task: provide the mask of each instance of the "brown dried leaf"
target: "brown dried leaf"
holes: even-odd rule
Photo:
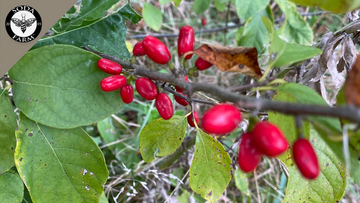
[[[360,55],[358,55],[356,59],[355,63],[352,68],[349,72],[345,83],[345,96],[347,103],[347,104],[355,106],[360,106]]]
[[[257,51],[255,47],[251,48],[245,47],[228,47],[209,45],[206,44],[199,47],[198,49],[194,50],[194,53],[203,59],[217,66],[221,71],[232,72],[236,72],[251,76],[255,78],[259,79],[262,75],[257,59]]]

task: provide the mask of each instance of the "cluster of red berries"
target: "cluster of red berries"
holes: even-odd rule
[[[288,149],[289,145],[286,139],[281,132],[278,127],[268,122],[258,122],[254,127],[253,131],[251,132],[244,133],[240,142],[239,148],[238,161],[239,167],[245,172],[250,172],[254,170],[260,162],[263,154],[269,157],[274,157],[278,156],[284,152]],[[318,176],[320,171],[319,166],[318,160],[316,156],[315,152],[311,145],[309,141],[303,138],[299,138],[293,145],[292,151],[293,153],[293,158],[299,170],[304,177],[308,179],[314,179]]]

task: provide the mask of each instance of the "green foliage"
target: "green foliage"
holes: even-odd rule
[[[105,119],[104,120],[97,123],[97,128],[101,136],[105,142],[107,144],[108,144],[112,142],[116,141],[116,130],[112,122],[112,121],[111,117],[109,117]],[[109,146],[110,149],[113,150],[115,149],[115,145],[113,145]]]
[[[264,9],[269,4],[269,0],[257,0],[247,1],[239,0],[235,0],[235,4],[236,10],[238,15],[241,20],[245,21],[256,13]]]
[[[268,111],[269,122],[270,122],[278,126],[281,130],[288,141],[291,146],[296,140],[297,140],[298,136],[297,128],[295,122],[295,117],[293,116],[286,115],[276,112],[274,112],[270,111],[269,113]],[[289,94],[285,93],[281,91],[278,91],[277,96],[276,94],[273,98],[274,101],[279,101],[291,103],[296,103],[297,101],[296,99]],[[287,151],[278,157],[287,167],[291,167],[294,164],[292,158],[291,160],[292,154],[291,148],[287,150]],[[304,136],[304,137],[308,139],[310,135],[310,126],[309,122],[304,121],[303,123],[303,127],[302,132]]]
[[[223,12],[226,8],[226,2],[221,2],[221,0],[214,0],[214,3],[215,7],[219,12]]]
[[[139,142],[140,146],[139,150],[145,162],[151,162],[155,156],[166,156],[174,152],[181,144],[185,136],[187,124],[187,120],[186,117],[174,115],[171,119],[167,120],[163,120],[162,118],[155,120],[147,124],[141,132]]]
[[[314,7],[317,6],[323,8],[323,9],[331,11],[335,13],[346,13],[346,12],[354,10],[360,7],[360,1],[354,0],[290,0],[298,4],[306,6],[310,6]]]
[[[24,185],[19,175],[18,174],[15,170],[12,169],[2,174],[0,174],[0,196],[1,202],[12,203],[17,203],[22,201],[24,193]]]
[[[339,202],[342,196],[344,195],[347,184],[346,169],[345,167],[337,157],[334,153],[318,135],[315,130],[311,130],[310,136],[309,140],[313,146],[318,157],[321,172],[319,176],[316,180],[313,181],[305,180],[297,169],[295,165],[289,168],[289,177],[288,184],[285,196],[283,202],[301,202],[305,201],[316,202]]]
[[[92,22],[97,20],[100,18],[105,16],[105,12],[114,4],[118,2],[118,0],[94,0],[90,1],[82,1],[81,4],[80,8],[81,8],[79,12],[77,12],[75,7],[74,6],[54,25],[52,29],[56,32],[63,32],[67,30],[71,30],[82,26],[82,24],[87,23],[83,21],[88,21]]]
[[[106,92],[102,91],[99,84],[101,80],[110,75],[101,71],[97,66],[97,62],[100,57],[92,53],[73,46],[63,45],[54,45],[36,49],[27,53],[10,69],[9,74],[14,81],[13,89],[14,93],[14,101],[16,105],[25,115],[34,120],[45,125],[60,128],[72,128],[97,122],[102,120],[114,113],[121,107],[122,103],[119,92]]]
[[[245,26],[242,31],[242,33],[238,40],[238,44],[239,46],[252,47],[256,47],[258,53],[262,53],[264,50],[264,46],[268,44],[269,42],[269,33],[268,31],[262,22],[262,17],[265,16],[271,19],[273,18],[271,10],[270,10],[268,6],[267,8],[256,13],[252,16],[246,21]]]
[[[274,67],[279,67],[297,62],[310,58],[322,53],[322,50],[314,47],[309,46],[305,46],[293,43],[290,43],[286,42],[279,37],[274,31],[273,24],[268,18],[264,17],[263,18],[263,22],[266,27],[270,33],[271,37],[270,54],[274,56],[275,58],[272,63]]]
[[[250,196],[248,185],[248,180],[245,173],[238,169],[236,169],[233,173],[233,177],[235,181],[236,187],[243,193],[248,196]]]
[[[147,25],[151,28],[156,31],[159,31],[161,27],[162,23],[162,16],[161,11],[156,8],[156,7],[149,3],[144,2],[143,5],[143,9],[142,13],[145,21]]]
[[[19,172],[20,176],[26,185],[34,202],[98,202],[103,191],[102,185],[107,181],[108,173],[105,163],[104,156],[92,139],[82,128],[66,129],[58,129],[45,126],[31,120],[21,113],[19,129],[16,132],[17,145],[15,152],[15,164]]]
[[[209,7],[211,2],[211,0],[194,0],[193,7],[194,11],[197,15],[201,14],[206,11]]]
[[[189,181],[190,186],[193,191],[201,195],[202,197],[210,202],[215,203],[220,197],[228,185],[231,179],[231,170],[232,170],[230,157],[224,148],[216,139],[205,133],[201,130],[197,128],[196,142],[195,147],[195,151],[192,163],[190,168]]]
[[[287,39],[287,42],[300,44],[303,45],[311,45],[313,42],[313,34],[312,30],[308,24],[301,15],[297,12],[295,4],[291,3],[287,0],[276,0],[276,2],[279,6],[281,10],[285,13],[286,17],[286,19],[284,23],[278,31],[278,34],[281,35]]]
[[[15,140],[15,131],[17,124],[13,108],[11,103],[9,99],[9,94],[7,90],[2,90],[0,94],[0,150],[0,174],[5,172],[14,166],[14,153],[16,141]]]
[[[130,58],[130,54],[126,46],[125,39],[127,30],[125,24],[124,18],[123,18],[120,9],[120,11],[109,16],[103,19],[97,21],[89,25],[83,26],[77,29],[76,29],[56,35],[40,39],[32,48],[33,49],[48,45],[57,44],[66,44],[75,46],[80,47],[89,46],[94,49],[98,51],[113,55],[125,60]],[[133,15],[137,15],[135,12]]]

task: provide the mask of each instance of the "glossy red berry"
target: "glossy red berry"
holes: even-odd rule
[[[201,20],[202,25],[205,26],[207,24],[206,19],[205,17],[202,17]]]
[[[187,118],[188,123],[191,127],[195,127],[194,119],[194,118],[196,118],[195,119],[197,126],[199,123],[199,117],[197,112],[195,110],[194,113],[189,115]],[[194,117],[193,119],[193,114],[194,116]]]
[[[318,160],[314,150],[309,141],[303,138],[299,138],[293,145],[293,150],[292,148],[293,154],[293,158],[298,168],[301,173],[305,178],[313,180],[314,179],[319,175],[320,171]]]
[[[206,61],[203,59],[199,57],[196,61],[195,63],[195,67],[196,66],[198,70],[203,71],[201,70],[205,70],[211,67],[212,66],[214,65],[212,64],[207,61]]]
[[[187,99],[184,99],[175,95],[174,96],[174,97],[177,103],[181,104],[179,105],[187,106],[189,103],[185,100]],[[180,92],[176,92],[178,93],[184,96],[186,96]]]
[[[176,91],[181,92],[183,92],[183,89],[177,86],[175,86]],[[185,76],[184,79],[185,81],[189,82],[188,77],[189,76]]]
[[[120,75],[114,75],[105,78],[100,82],[101,88],[103,91],[108,92],[117,90],[121,88],[126,85],[126,78],[124,76]]]
[[[140,41],[136,43],[133,49],[133,55],[138,56],[142,56],[146,55],[145,50],[143,48],[143,41]]]
[[[210,133],[216,134],[218,135],[230,133],[232,131],[237,128],[242,119],[241,114],[237,107],[234,106],[229,104],[217,104],[219,105],[215,105],[205,112],[202,119],[201,123],[203,128],[205,132]]]
[[[171,60],[171,56],[169,51],[165,44],[164,44],[158,39],[152,36],[146,36],[144,39],[142,44],[144,49],[147,56],[156,63],[161,64],[165,64]]]
[[[141,77],[136,80],[135,85],[137,92],[144,98],[148,100],[153,100],[157,97],[158,91],[157,92],[157,87],[154,82],[149,79],[144,77]]]
[[[157,95],[156,102],[156,107],[161,117],[165,120],[169,120],[173,115],[173,107],[171,99],[164,93],[160,93]]]
[[[129,84],[125,85],[125,86],[121,88],[120,93],[121,96],[124,103],[128,104],[132,102],[134,97],[134,89],[132,85],[130,84]]]
[[[262,156],[261,152],[257,149],[252,139],[253,139],[252,134],[248,132],[243,134],[240,143],[239,147],[238,162],[240,169],[245,172],[250,172],[254,170],[260,162],[262,157]]]
[[[186,26],[181,27],[179,34],[178,43],[178,53],[179,57],[181,57],[186,53],[193,50],[195,39],[195,34],[193,28],[190,26],[186,25]],[[186,60],[191,58],[192,56],[192,54],[185,56],[185,58]]]
[[[116,75],[121,73],[122,71],[122,66],[117,63],[113,61],[103,58],[101,58],[98,62],[97,64],[99,68],[103,71],[107,73]]]
[[[283,134],[279,129],[277,126],[268,122],[260,122],[255,125],[252,133],[254,137],[254,142],[258,149],[265,155],[269,157],[275,157],[281,154],[286,151],[289,145],[286,139],[283,135]]]

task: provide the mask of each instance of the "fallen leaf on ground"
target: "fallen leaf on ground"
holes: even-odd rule
[[[354,64],[352,68],[349,72],[345,83],[345,96],[347,104],[355,106],[360,106],[360,55],[358,55]]]

